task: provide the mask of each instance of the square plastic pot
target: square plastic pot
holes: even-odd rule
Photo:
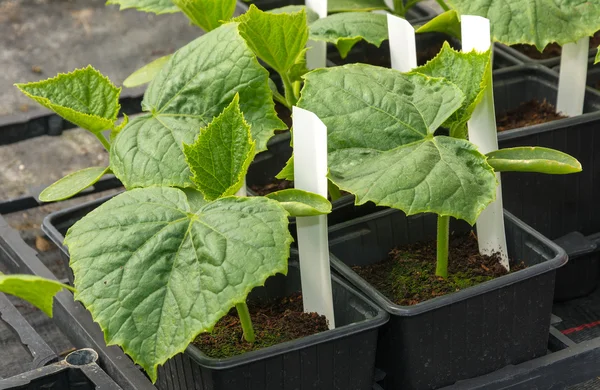
[[[600,135],[596,134],[600,123],[600,94],[595,90],[587,88],[583,115],[499,133],[499,148],[523,146],[540,146],[557,149],[578,158],[583,167],[583,172],[570,175],[553,175],[507,172],[502,174],[503,197],[504,207],[545,236],[554,240],[574,232],[587,236],[600,232],[600,214],[597,210],[596,194],[600,193],[600,173],[599,160],[593,156],[600,146]],[[501,113],[516,107],[526,101],[533,99],[555,102],[557,94],[558,74],[538,66],[530,65],[494,72],[494,94],[497,112]],[[561,301],[587,295],[597,287],[599,279],[600,257],[596,250],[581,250],[562,241],[567,252],[574,260],[557,271],[557,286],[555,300]]]
[[[560,55],[555,57],[540,60],[532,58],[521,52],[513,47],[498,43],[496,43],[498,50],[524,63],[529,64],[533,64],[545,66],[551,68],[556,66],[560,64]],[[591,48],[589,52],[589,57],[594,57],[597,51],[597,48]]]
[[[388,316],[384,311],[365,299],[355,290],[337,277],[333,276],[333,293],[336,329],[249,353],[225,359],[214,359],[206,356],[192,344],[184,353],[176,356],[159,369],[158,389],[234,390],[285,390],[308,389],[333,390],[371,390],[373,386],[378,327],[387,322]],[[264,287],[253,290],[251,299],[266,300],[289,295],[300,290],[300,273],[297,263],[291,263],[287,277],[280,275],[270,278]]]
[[[392,302],[352,270],[352,266],[375,264],[386,259],[390,250],[397,246],[428,240],[435,240],[437,216],[431,214],[406,217],[402,211],[390,209],[333,227],[330,231],[330,250],[334,269],[390,314],[390,321],[380,332],[376,365],[387,373],[382,386],[386,389],[433,389],[491,372],[506,366],[530,360],[546,353],[554,287],[555,270],[566,263],[567,257],[562,249],[508,213],[504,213],[509,257],[524,262],[529,268],[453,293],[410,306],[401,306]],[[450,230],[454,232],[469,231],[470,225],[453,220]]]

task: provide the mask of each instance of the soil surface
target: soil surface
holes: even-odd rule
[[[253,185],[249,188],[258,195],[263,196],[280,190],[289,189],[294,187],[293,181],[278,179],[274,178],[272,181],[264,185]]]
[[[524,54],[530,58],[537,60],[543,60],[560,56],[562,51],[560,46],[555,43],[547,45],[545,49],[541,52],[533,45],[523,44],[512,45],[511,47],[515,49]],[[600,32],[597,32],[594,36],[590,38],[589,45],[590,49],[596,49],[600,44]]]
[[[506,270],[500,265],[498,255],[487,256],[479,254],[477,240],[473,232],[450,237],[448,278],[442,278],[435,275],[436,263],[436,241],[418,243],[393,249],[390,253],[388,259],[377,264],[361,267],[352,267],[355,271],[389,299],[399,305],[413,305],[440,296],[452,293],[507,274]],[[511,260],[511,272],[525,268],[524,263],[516,264]]]
[[[556,112],[556,108],[545,100],[541,102],[537,100],[531,100],[522,104],[516,108],[496,116],[497,131],[504,131],[523,127],[538,124],[554,121],[560,119],[568,117]]]
[[[256,350],[319,333],[328,330],[326,317],[313,313],[303,313],[302,295],[297,294],[264,304],[248,304],[256,339],[255,343],[249,343],[244,340],[243,333],[237,311],[233,309],[217,323],[212,333],[206,333],[199,336],[193,343],[207,355],[214,358],[225,358]]]

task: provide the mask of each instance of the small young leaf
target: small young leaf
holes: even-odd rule
[[[166,55],[155,60],[145,65],[134,72],[124,80],[123,85],[128,88],[132,88],[148,83],[153,80],[155,76],[159,73],[163,66],[167,63],[171,56],[172,55]]]
[[[74,291],[71,287],[52,280],[46,279],[32,275],[6,275],[0,274],[0,292],[10,294],[20,298],[30,303],[45,313],[48,317],[52,317],[53,313],[52,309],[54,296],[64,288],[69,290]]]
[[[277,117],[271,92],[268,84],[269,74],[260,64],[238,31],[237,23],[228,23],[196,39],[176,52],[150,84],[145,94],[142,107],[151,113],[132,119],[116,138],[111,148],[111,169],[127,189],[155,185],[174,186],[182,188],[194,186],[183,152],[183,143],[193,143],[201,128],[205,127],[230,104],[235,95],[239,93],[239,104],[246,121],[250,124],[257,152],[265,150],[267,141],[277,129],[287,129],[286,125]]]
[[[319,195],[312,193],[296,189],[287,189],[267,194],[265,197],[278,201],[286,210],[290,215],[295,217],[308,216],[313,216],[327,214],[331,212],[331,203],[325,198]]]
[[[456,11],[457,10],[449,10],[437,16],[426,23],[417,29],[415,33],[420,33],[437,32],[444,33],[448,35],[456,38],[461,40],[461,27],[460,20]]]
[[[40,104],[53,111],[65,119],[96,134],[113,127],[120,109],[119,98],[121,89],[116,87],[104,76],[93,67],[89,66],[83,69],[78,69],[70,73],[64,74],[42,81],[16,85],[23,93]]]
[[[276,14],[287,13],[296,13],[305,10],[307,19],[307,23],[310,25],[315,21],[319,19],[319,15],[314,11],[306,6],[294,5],[286,6],[269,10],[267,12]]]
[[[384,40],[388,39],[387,16],[383,14],[379,14],[368,12],[346,12],[344,13],[334,14],[314,22],[310,27],[310,40],[324,41],[335,44],[339,51],[342,58],[346,57],[348,53],[356,43],[363,39],[372,44],[379,47]]]
[[[239,108],[239,98],[237,94],[231,104],[203,130],[192,145],[184,144],[184,154],[193,176],[192,180],[198,189],[203,193],[206,200],[210,201],[225,196],[235,194],[242,186],[248,168],[254,157],[255,142],[251,138],[250,127],[246,122]]]
[[[328,13],[349,12],[355,12],[360,11],[364,12],[376,10],[387,10],[388,8],[385,4],[384,0],[328,0]]]
[[[465,95],[466,98],[462,106],[456,111],[445,121],[444,126],[450,128],[450,135],[466,139],[467,135],[466,123],[470,118],[475,108],[482,98],[491,75],[490,52],[480,53],[473,51],[469,53],[458,52],[451,48],[448,42],[444,42],[443,47],[436,57],[423,66],[414,69],[413,72],[427,75],[433,77],[439,77],[444,78],[458,86]]]
[[[526,172],[533,172],[551,174],[568,174],[582,171],[582,167],[579,161],[573,157],[557,150],[541,147],[516,147],[497,150],[487,154],[488,162],[497,172],[511,171]]]
[[[157,14],[161,14],[174,13],[179,12],[178,7],[173,4],[172,0],[108,0],[106,4],[109,5],[119,5],[121,10],[133,8],[139,11],[149,12]]]
[[[184,192],[176,188],[154,187],[128,191],[109,200],[80,220],[68,231],[65,241],[70,253],[77,291],[74,297],[83,303],[103,330],[107,345],[119,345],[146,371],[153,382],[157,379],[157,366],[185,349],[199,333],[211,331],[217,321],[238,303],[244,302],[251,289],[263,285],[271,275],[287,273],[287,261],[292,238],[289,234],[287,212],[275,201],[262,197],[227,197],[211,202],[196,210],[191,210]]]
[[[123,118],[122,122],[118,125],[113,127],[113,128],[110,133],[110,142],[112,143],[116,137],[121,131],[129,122],[129,117],[125,114],[123,114]]]
[[[284,167],[276,176],[277,179],[287,180],[290,181],[294,181],[294,159],[293,155],[292,155]]]
[[[234,19],[239,25],[239,32],[257,56],[280,74],[285,74],[298,60],[300,56],[304,55],[308,37],[308,30],[305,10],[291,14],[285,13],[276,14],[261,11],[252,4],[248,12]]]
[[[175,5],[181,9],[184,13],[193,23],[207,32],[213,30],[221,25],[223,21],[227,21],[233,17],[236,6],[236,0],[171,0]]]
[[[53,202],[67,199],[73,196],[94,184],[110,170],[106,167],[92,167],[80,170],[70,174],[60,179],[45,189],[40,193],[39,198],[42,202]]]
[[[493,40],[509,45],[521,43],[535,45],[541,52],[549,43],[556,42],[561,46],[566,43],[575,42],[585,36],[591,36],[600,29],[600,2],[596,1],[570,0],[512,0],[508,2],[501,2],[493,0],[448,0],[448,5],[457,11],[458,15],[478,15],[490,19],[491,31]]]

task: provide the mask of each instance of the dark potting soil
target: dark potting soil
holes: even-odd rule
[[[286,107],[282,104],[278,102],[275,102],[275,109],[278,116],[283,122],[287,125],[288,129],[292,127],[292,124],[291,111]],[[289,131],[290,130],[276,130],[275,133],[277,134]]]
[[[251,185],[250,188],[253,192],[260,196],[263,196],[280,190],[289,189],[295,187],[292,181],[278,179],[274,179],[268,183],[264,185]]]
[[[256,350],[319,333],[328,330],[326,317],[314,313],[304,313],[301,293],[297,293],[288,297],[262,304],[248,304],[255,334],[255,343],[249,343],[244,340],[243,333],[237,311],[233,309],[217,323],[212,333],[206,333],[199,336],[193,343],[196,346],[208,356],[214,358],[225,358]]]
[[[510,46],[515,49],[524,54],[530,58],[537,60],[542,60],[557,57],[561,55],[561,47],[555,43],[547,45],[545,49],[541,52],[533,45],[523,44],[519,44]],[[590,49],[594,49],[600,45],[600,32],[597,32],[594,36],[590,38],[589,45]]]
[[[450,236],[448,278],[442,278],[435,275],[436,263],[436,241],[418,243],[395,248],[391,251],[387,260],[373,265],[352,267],[355,271],[389,299],[399,305],[410,306],[440,296],[458,291],[507,274],[506,270],[499,264],[499,255],[486,256],[479,253],[477,240],[473,232],[464,234]],[[510,264],[511,272],[526,268],[523,263],[516,263],[511,260]]]
[[[538,124],[549,122],[560,119],[568,117],[556,112],[556,108],[545,100],[540,103],[539,101],[534,99],[526,102],[516,108],[496,116],[497,130],[502,131]]]

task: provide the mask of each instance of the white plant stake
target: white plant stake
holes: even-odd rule
[[[388,13],[387,16],[391,63],[391,68],[403,72],[408,72],[417,67],[415,32],[413,27],[407,20]]]
[[[308,44],[309,49],[307,53],[307,66],[309,70],[326,67],[326,59],[327,51],[326,42],[316,41],[309,41]],[[328,0],[305,0],[306,6],[316,12],[320,18],[324,18],[327,16],[328,4]]]
[[[296,217],[297,228],[303,302],[305,312],[315,312],[326,317],[328,321],[330,329],[335,328],[328,243],[327,220],[326,215],[306,217]],[[295,188],[315,193],[326,198],[328,185],[327,180],[327,128],[323,123],[314,113],[294,106],[293,113],[294,177]]]
[[[562,47],[557,102],[556,108],[557,112],[562,113],[568,116],[577,116],[583,114],[583,109],[585,93],[587,72],[589,47],[589,37],[585,37],[574,43],[570,43],[566,44]]]
[[[498,184],[496,191],[496,200],[481,213],[477,221],[476,225],[480,254],[489,255],[499,252],[501,259],[501,264],[509,271],[509,265],[504,223],[500,174],[496,173]],[[469,140],[476,145],[481,153],[485,154],[498,149],[498,144],[493,95],[493,84],[491,76],[482,100],[475,109],[468,123]],[[466,52],[474,51],[485,52],[491,48],[490,24],[488,19],[477,16],[463,15],[461,18],[462,50]]]

